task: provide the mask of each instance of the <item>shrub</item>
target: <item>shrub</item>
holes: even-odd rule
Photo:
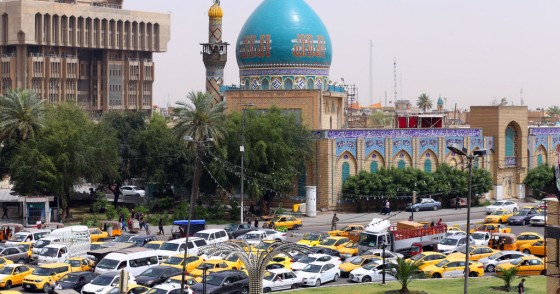
[[[185,202],[181,202],[175,209],[173,213],[173,219],[176,220],[184,220],[188,219],[188,213],[189,205]]]
[[[230,217],[232,220],[236,220],[240,219],[240,207],[238,202],[233,200],[230,203],[231,208],[230,213]]]
[[[106,207],[106,209],[105,214],[108,220],[112,220],[116,218],[117,216],[117,210],[114,205],[110,204],[109,203]]]
[[[90,227],[98,227],[99,225],[99,221],[96,216],[95,214],[91,215],[87,215],[83,217],[82,222],[81,224]]]
[[[514,279],[517,274],[518,270],[516,267],[511,267],[511,268],[500,271],[501,272],[495,276],[504,281],[504,288],[508,293],[511,289],[511,285]]]

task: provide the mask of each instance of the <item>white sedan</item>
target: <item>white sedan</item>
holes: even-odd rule
[[[274,291],[284,290],[291,289],[295,289],[299,288],[302,284],[302,279],[297,276],[293,271],[288,269],[283,268],[281,269],[274,269],[268,270],[264,273],[263,282],[263,293],[268,293]]]
[[[120,190],[123,196],[135,196],[144,197],[145,195],[145,190],[142,189],[136,186],[121,186]]]
[[[386,262],[395,262],[400,258],[404,258],[403,254],[397,253],[392,252],[388,250],[385,250],[385,254],[384,254]],[[371,249],[366,251],[361,255],[375,255],[380,257],[383,258],[383,249]]]
[[[304,257],[300,259],[296,262],[292,263],[291,268],[292,270],[297,271],[301,270],[307,266],[308,264],[316,262],[317,263],[331,263],[337,266],[338,267],[341,263],[341,262],[339,258],[324,254],[311,254],[309,255]]]
[[[308,264],[298,275],[303,278],[303,285],[308,286],[312,286],[319,287],[323,283],[330,281],[336,282],[340,276],[340,269],[335,265],[331,263],[315,263],[317,262]]]
[[[287,233],[269,229],[263,229],[262,231],[266,232],[267,234],[267,240],[288,241],[287,240]]]
[[[485,210],[486,214],[490,214],[498,210],[512,211],[515,213],[519,209],[518,204],[512,201],[507,201],[503,200],[505,201],[497,201],[492,204],[488,206],[487,206]]]
[[[533,226],[544,226],[545,224],[545,220],[546,216],[544,214],[540,214],[535,216],[530,219],[530,225]]]
[[[376,261],[377,262],[372,262],[367,264],[362,267],[354,269],[350,272],[349,279],[354,282],[363,283],[371,282],[382,281],[384,268],[391,270],[395,265],[391,263],[386,263],[385,266],[380,262]],[[394,276],[385,271],[385,277],[386,281],[395,280]]]

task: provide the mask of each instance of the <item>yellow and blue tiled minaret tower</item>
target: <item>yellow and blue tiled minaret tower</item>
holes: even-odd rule
[[[215,102],[223,101],[223,95],[220,90],[220,88],[223,83],[224,70],[227,60],[227,47],[229,44],[222,41],[222,27],[223,11],[218,0],[214,0],[214,4],[210,8],[208,12],[209,20],[209,38],[208,43],[201,44],[203,47],[202,53],[206,71],[206,91],[213,95]]]

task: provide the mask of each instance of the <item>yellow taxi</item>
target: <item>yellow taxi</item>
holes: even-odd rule
[[[505,227],[504,225],[500,224],[489,223],[485,223],[476,228],[471,230],[470,232],[473,233],[476,231],[485,231],[491,233],[511,233],[511,228]]]
[[[365,229],[364,225],[360,224],[350,224],[339,230],[330,231],[327,233],[331,236],[337,236],[348,237],[349,233],[351,232],[358,231],[362,231]]]
[[[108,233],[105,231],[100,230],[102,229],[96,228],[90,228],[89,230],[90,232],[91,242],[97,242],[99,239],[108,238]]]
[[[15,285],[19,285],[23,284],[24,278],[32,273],[33,269],[32,269],[25,265],[13,264],[9,264],[0,269],[0,288],[7,290],[11,289]]]
[[[128,294],[139,294],[144,293],[150,290],[151,289],[142,285],[139,285],[135,283],[129,283],[125,292],[123,293]],[[110,289],[107,293],[108,294],[120,294],[119,288],[118,286]]]
[[[69,264],[61,263],[53,263],[51,264],[45,264],[41,265],[34,270],[31,274],[26,276],[24,279],[22,288],[25,290],[42,290],[46,293],[51,293],[55,286],[56,282],[66,274],[71,272],[71,268]]]
[[[147,243],[142,247],[155,250],[159,250],[162,244],[166,242],[167,241],[151,241]]]
[[[462,230],[458,227],[452,226],[448,226],[447,228],[447,232],[465,232]]]
[[[445,259],[440,261],[439,263],[427,266],[422,270],[426,277],[431,278],[454,277],[463,277],[465,269],[465,259],[449,257]],[[482,263],[475,261],[469,261],[469,277],[480,277],[484,275],[484,267]]]
[[[337,250],[345,246],[345,244],[349,242],[350,240],[346,237],[330,237],[320,242],[318,246],[319,246],[335,250]]]
[[[73,272],[88,271],[92,270],[94,265],[93,261],[90,260],[86,258],[78,257],[72,257],[74,258],[69,258],[63,263],[69,264],[71,267],[71,271]]]
[[[535,255],[540,256],[545,256],[546,254],[546,249],[544,246],[544,240],[540,240],[533,243],[529,243],[525,244],[520,247],[519,246],[519,251],[523,252],[523,253]]]
[[[227,270],[231,270],[232,268],[231,266],[227,264],[224,260],[207,260],[202,263],[192,271],[188,272],[189,275],[195,277],[201,277],[203,274],[203,270],[206,269],[206,274],[209,274],[213,272],[217,272]]]
[[[106,244],[106,242],[91,242],[90,251],[101,249],[104,244]]]
[[[493,249],[487,246],[470,246],[469,249],[470,253],[470,257],[469,258],[474,261],[477,261],[481,259],[489,256],[497,252],[498,250]],[[447,256],[449,257],[455,257],[461,259],[465,259],[465,247],[459,249],[459,252],[452,253]]]
[[[529,256],[524,256],[516,259],[508,263],[500,264],[496,266],[496,274],[501,275],[504,270],[514,267],[517,267],[517,275],[546,275],[546,264],[544,260],[533,255],[527,255]]]
[[[222,260],[225,261],[231,269],[236,270],[240,269],[245,266],[244,265],[243,261],[236,255],[232,255],[228,257]]]
[[[280,255],[276,256],[268,263],[267,268],[268,269],[269,267],[278,268],[285,268],[290,269],[291,265],[293,262],[293,260],[289,257],[285,255]]]
[[[198,283],[202,282],[202,277],[193,277],[189,275],[186,275],[185,278],[185,283],[190,286],[195,284]],[[177,275],[167,279],[166,283],[176,283],[181,284],[182,282],[182,275]]]
[[[162,266],[168,266],[178,268],[182,270],[184,261],[185,261],[184,254],[177,254],[170,257],[160,264]],[[202,257],[199,256],[187,255],[186,262],[187,262],[186,267],[186,272],[190,272],[197,268],[203,261],[204,261]]]
[[[339,265],[339,268],[341,273],[341,277],[348,277],[350,272],[355,269],[359,268],[369,263],[376,261],[382,261],[382,258],[376,255],[364,255],[360,256],[352,257],[343,263]]]
[[[344,246],[338,249],[340,256],[344,259],[357,255],[359,251],[358,248],[358,243],[354,242],[347,242]]]
[[[441,253],[433,251],[425,251],[421,253],[413,256],[405,260],[405,261],[409,262],[413,262],[417,264],[420,270],[423,270],[425,267],[436,264],[448,257],[447,256]]]
[[[28,259],[30,260],[32,255],[33,243],[31,242],[20,242],[19,244],[18,242],[18,247],[25,249],[23,250],[28,252]]]
[[[484,222],[487,223],[507,223],[508,219],[512,216],[513,216],[513,212],[504,210],[496,210],[489,215],[485,217]]]
[[[254,254],[259,254],[263,252],[264,251],[271,251],[273,248],[270,246],[276,242],[275,240],[265,240],[256,245],[249,245],[249,247],[243,247],[245,251],[249,252],[249,251]]]
[[[523,232],[516,237],[516,239],[515,243],[517,248],[519,248],[523,245],[533,243],[540,240],[544,240],[543,236],[535,232]]]
[[[4,266],[9,264],[13,264],[13,261],[11,260],[9,260],[3,257],[0,257],[0,269],[4,267]]]
[[[293,216],[285,215],[281,215],[276,217],[276,218],[269,222],[264,223],[263,227],[271,227],[271,223],[272,225],[273,223],[276,228],[281,227],[285,227],[288,229],[297,229],[302,226],[302,220],[297,218]]]
[[[536,206],[526,205],[527,206],[523,206],[518,210],[530,210],[537,213],[543,212],[544,210]]]
[[[302,239],[296,242],[298,244],[304,245],[312,247],[317,245],[322,241],[329,237],[329,235],[325,233],[319,232],[313,232],[311,233],[305,233]]]

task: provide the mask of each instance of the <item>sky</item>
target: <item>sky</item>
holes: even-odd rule
[[[522,101],[531,109],[560,105],[560,16],[560,1],[556,0],[468,0],[306,0],[322,19],[329,31],[333,47],[333,60],[330,70],[330,80],[340,82],[343,77],[346,84],[355,84],[358,88],[358,101],[363,105],[380,102],[388,104],[395,101],[394,63],[396,59],[397,99],[409,99],[414,103],[419,95],[426,92],[436,102],[438,97],[446,98],[445,109],[464,109],[472,105],[489,105],[504,98],[515,105],[521,105]],[[185,99],[187,92],[205,90],[205,70],[202,60],[200,43],[208,42],[208,19],[207,12],[213,0],[129,0],[124,2],[124,9],[171,13],[171,39],[166,53],[154,54],[156,70],[154,89],[154,103],[163,107]],[[264,0],[222,0],[221,5],[224,11],[223,28],[223,41],[231,43],[225,73],[225,84],[239,84],[238,71],[235,55],[235,44],[240,30],[251,13]],[[373,41],[373,79],[370,79],[370,41]]]

